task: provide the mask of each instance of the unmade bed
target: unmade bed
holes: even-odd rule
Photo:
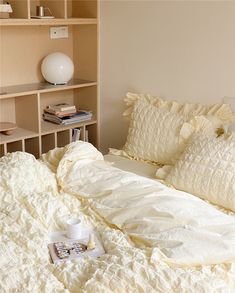
[[[10,154],[0,159],[1,177],[0,181],[1,201],[1,245],[0,249],[1,259],[1,273],[0,292],[154,292],[234,292],[235,284],[235,217],[231,211],[222,210],[192,195],[168,187],[155,179],[150,179],[155,167],[142,162],[131,161],[122,157],[107,156],[105,162],[102,155],[91,145],[80,141],[63,148],[54,150],[44,155],[42,161],[37,161],[32,155],[19,152]],[[51,263],[47,247],[49,231],[64,230],[65,222],[70,216],[78,214],[82,216],[86,225],[96,227],[100,234],[106,254],[97,259],[83,259],[57,265]],[[137,171],[138,175],[129,171]]]

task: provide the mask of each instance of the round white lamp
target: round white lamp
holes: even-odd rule
[[[43,59],[41,66],[41,70],[42,74],[46,81],[53,84],[57,85],[61,84],[65,84],[72,78],[74,71],[74,66],[73,62],[70,58],[70,57],[64,54],[59,52],[55,52],[48,55]]]

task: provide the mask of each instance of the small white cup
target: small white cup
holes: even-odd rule
[[[68,220],[67,221],[67,231],[66,236],[69,238],[73,239],[77,239],[81,238],[82,234],[82,223],[80,219],[72,218]]]

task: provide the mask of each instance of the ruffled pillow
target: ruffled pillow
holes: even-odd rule
[[[221,127],[223,123],[227,123],[235,119],[230,107],[226,104],[209,106],[205,106],[198,104],[182,104],[172,101],[165,101],[158,97],[153,97],[150,95],[140,95],[128,93],[125,99],[125,101],[129,107],[124,113],[124,116],[130,116],[131,120],[126,143],[119,154],[139,160],[145,160],[162,164],[174,164],[176,159],[184,149],[188,138],[195,132],[201,130],[215,136],[215,129]],[[110,152],[116,155],[116,150],[111,149]]]
[[[176,188],[190,193],[231,210],[235,211],[235,133],[221,136],[219,138],[209,137],[204,134],[194,134],[191,138],[188,145],[182,155],[177,162],[172,168],[166,167],[158,170],[158,177],[161,176],[162,178],[166,177],[165,182],[172,185]]]

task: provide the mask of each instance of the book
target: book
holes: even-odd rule
[[[93,119],[92,118],[92,112],[87,111],[83,111],[79,110],[74,114],[68,116],[60,117],[57,116],[49,113],[43,113],[43,119],[57,124],[66,125],[85,121]]]
[[[73,128],[72,142],[74,142],[80,139],[80,131],[81,133],[80,128],[75,128],[74,130]]]
[[[54,112],[58,111],[59,112],[72,110],[76,109],[75,105],[73,105],[66,103],[60,103],[56,104],[50,105],[46,108],[56,111]]]
[[[44,113],[47,113],[55,115],[59,117],[70,116],[73,114],[77,113],[76,108],[71,110],[61,111],[56,111],[52,109],[48,108],[46,108],[45,110],[44,108]]]
[[[88,256],[92,258],[96,258],[106,253],[105,252],[103,245],[100,239],[97,231],[91,230],[86,230],[83,234],[82,238],[73,240],[66,238],[66,231],[59,231],[50,233],[49,237],[51,240],[48,246],[49,252],[53,263],[56,264],[68,261],[75,259],[80,259],[86,256]],[[91,234],[95,245],[89,249],[89,243]]]

